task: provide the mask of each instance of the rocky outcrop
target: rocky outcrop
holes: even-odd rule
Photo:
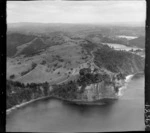
[[[82,95],[82,100],[89,101],[93,101],[102,99],[107,98],[117,98],[118,96],[119,88],[125,85],[125,81],[123,80],[115,80],[115,81],[111,83],[107,83],[104,81],[98,83],[92,84],[89,85],[85,87],[85,90],[83,94]]]

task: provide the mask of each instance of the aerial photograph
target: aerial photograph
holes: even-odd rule
[[[7,49],[6,72],[6,132],[62,132],[66,133],[77,132],[104,132],[127,131],[145,131],[144,111],[145,105],[145,93],[144,95],[145,77],[144,71],[145,65],[145,32],[146,10],[146,2],[143,0],[121,0],[85,1],[42,0],[44,1],[7,1],[7,19],[7,36],[6,45]]]

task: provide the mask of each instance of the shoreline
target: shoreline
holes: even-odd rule
[[[60,100],[71,103],[79,105],[101,105],[105,104],[101,101],[104,100],[110,100],[115,99],[113,100],[118,99],[113,97],[111,98],[112,97],[107,98],[103,98],[93,101],[79,100],[73,100],[65,99],[60,97],[54,96],[45,96],[47,97],[42,97],[32,100],[29,101],[18,105],[15,105],[15,106],[11,108],[6,110],[6,114],[8,115],[14,110],[18,109],[31,103],[35,102],[39,100],[43,100],[48,98],[52,98]],[[99,103],[100,102],[102,103]]]
[[[14,110],[22,107],[29,104],[34,102],[40,100],[48,98],[54,98],[65,101],[77,104],[88,105],[103,105],[99,103],[95,103],[97,102],[104,99],[116,99],[114,98],[104,98],[97,100],[93,101],[89,101],[83,100],[85,101],[81,100],[72,100],[66,99],[59,97],[51,95],[50,96],[38,97],[40,98],[30,100],[30,101],[22,103],[18,105],[15,105],[15,106],[11,108],[6,110],[6,114],[8,115],[9,114]],[[135,74],[131,74],[127,76],[126,77],[125,81],[125,85],[119,88],[119,91],[117,95],[119,97],[123,95],[121,92],[122,90],[126,89],[126,88],[128,84],[128,82],[130,82],[133,76],[137,74],[139,73],[137,73]]]
[[[135,75],[137,74],[133,74],[126,76],[125,83],[125,85],[119,88],[118,97],[119,95],[119,97],[123,95],[122,90],[123,92],[124,88],[125,90],[128,84],[132,79],[134,75]]]
[[[15,105],[15,106],[11,108],[6,110],[7,115],[8,114],[12,112],[10,111],[12,111],[19,108],[31,103],[45,98],[48,98],[50,96],[45,96],[47,97],[42,97],[35,99],[30,100],[30,101],[19,104],[20,105]]]

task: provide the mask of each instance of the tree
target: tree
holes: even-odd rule
[[[31,67],[32,65],[32,69],[33,69],[38,65],[35,63],[33,61]]]
[[[14,79],[15,77],[14,73],[13,75],[10,75],[10,79]]]
[[[44,60],[40,63],[43,65],[47,64],[46,63],[46,61]]]
[[[80,69],[79,73],[80,75],[84,75],[88,73],[91,73],[91,69],[89,68],[82,68],[84,69]]]

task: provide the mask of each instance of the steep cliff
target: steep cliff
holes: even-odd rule
[[[91,84],[86,86],[83,95],[82,93],[82,98],[80,99],[87,101],[92,101],[99,100],[105,98],[117,98],[118,96],[120,86],[121,87],[125,85],[125,83],[124,79],[119,79],[119,80],[115,78],[113,81],[109,82],[102,81],[100,82]]]

